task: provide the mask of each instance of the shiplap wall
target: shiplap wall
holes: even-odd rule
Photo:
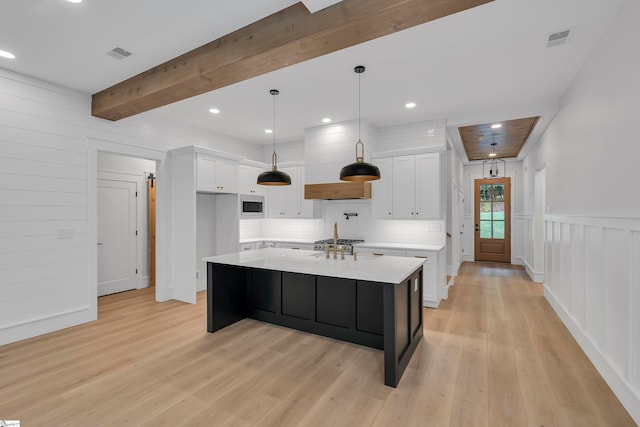
[[[582,217],[546,215],[545,255],[545,295],[590,359],[616,392],[617,396],[627,408],[637,408],[630,411],[636,418],[640,391],[640,219]]]
[[[356,161],[356,143],[358,139],[358,121],[343,122],[305,129],[304,133],[305,137],[304,150],[305,182],[309,184],[339,182],[339,174],[342,167]],[[362,121],[360,125],[360,133],[365,149],[365,161],[370,161],[371,147],[374,143],[376,133],[374,128],[367,121]]]
[[[0,68],[0,345],[95,319],[97,314],[96,290],[89,276],[96,248],[89,248],[90,230],[95,230],[91,191],[97,166],[90,158],[89,141],[105,141],[113,148],[109,151],[125,153],[132,147],[163,151],[185,145],[200,145],[228,151],[257,160],[261,157],[261,147],[236,141],[208,132],[180,126],[164,119],[157,119],[150,114],[114,122],[90,117],[90,96],[12,72]],[[159,236],[158,244],[169,244]]]

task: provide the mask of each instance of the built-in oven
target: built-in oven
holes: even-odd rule
[[[240,218],[264,218],[265,214],[265,209],[264,196],[250,195],[240,195]]]

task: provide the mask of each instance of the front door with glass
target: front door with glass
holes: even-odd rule
[[[511,262],[510,246],[510,178],[497,178],[493,179],[475,179],[475,261]]]

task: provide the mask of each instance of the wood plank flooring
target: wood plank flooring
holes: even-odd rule
[[[521,268],[491,263],[465,263],[448,296],[437,310],[425,309],[425,335],[397,389],[383,386],[383,352],[246,319],[214,334],[206,333],[205,294],[199,294],[196,306],[177,302],[155,303],[152,288],[99,298],[99,321],[0,347],[0,419],[20,419],[25,426],[178,426],[598,426],[633,426],[632,420],[543,297],[542,285],[531,282]]]

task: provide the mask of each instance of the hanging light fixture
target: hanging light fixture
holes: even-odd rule
[[[280,93],[277,89],[273,89],[269,91],[273,98],[273,127],[272,131],[273,137],[273,146],[274,150],[272,156],[272,169],[261,173],[257,178],[257,184],[262,185],[282,186],[291,184],[291,179],[288,174],[277,169],[277,156],[275,148],[276,128],[275,126],[276,118],[275,97]]]
[[[342,168],[340,175],[340,179],[346,181],[370,181],[380,179],[380,172],[379,168],[372,164],[364,162],[364,145],[361,140],[361,131],[360,116],[361,104],[360,87],[361,75],[365,70],[365,66],[357,66],[353,69],[358,75],[358,141],[356,144],[356,162],[350,164]],[[362,152],[360,157],[358,154],[358,147],[360,146]]]
[[[494,136],[494,141],[491,143],[492,149],[488,155],[489,159],[483,161],[483,178],[489,178],[506,177],[506,161],[502,159],[497,157],[497,152],[496,154],[495,148],[497,144]],[[487,177],[486,170],[487,166],[489,168]],[[501,167],[502,171],[499,171]]]

